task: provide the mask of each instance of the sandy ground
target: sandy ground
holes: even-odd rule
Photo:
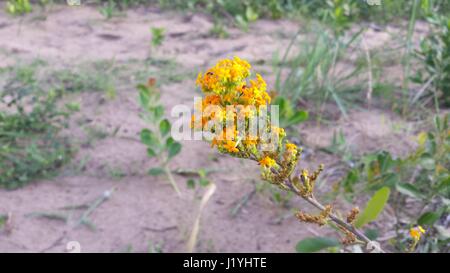
[[[34,183],[14,191],[0,190],[0,213],[8,213],[12,216],[7,231],[0,232],[0,252],[64,252],[69,241],[79,241],[82,252],[112,252],[127,251],[146,252],[150,247],[160,246],[163,252],[181,252],[186,250],[186,242],[197,212],[201,190],[186,189],[186,177],[175,176],[184,194],[178,197],[163,177],[157,178],[146,175],[146,170],[157,163],[147,158],[144,146],[139,143],[137,134],[145,125],[138,116],[139,108],[133,83],[120,88],[116,98],[101,104],[104,94],[97,92],[74,94],[73,99],[81,102],[82,115],[77,118],[89,118],[90,123],[110,131],[120,126],[118,134],[96,140],[93,144],[80,146],[74,159],[54,178]],[[162,12],[154,8],[127,11],[126,16],[105,20],[95,8],[89,7],[72,8],[57,6],[44,13],[37,12],[23,18],[12,18],[0,11],[0,66],[14,65],[18,60],[43,59],[54,66],[70,66],[80,62],[107,60],[126,61],[132,59],[144,59],[150,56],[172,58],[187,71],[197,72],[218,59],[236,55],[253,62],[270,60],[276,50],[281,53],[300,24],[294,22],[261,20],[251,25],[248,33],[232,28],[228,39],[216,39],[207,35],[213,23],[203,15]],[[203,168],[220,170],[208,176],[218,187],[203,215],[197,252],[293,252],[298,239],[323,233],[315,227],[299,223],[291,216],[291,210],[275,204],[266,192],[255,194],[234,218],[230,212],[243,197],[254,190],[254,182],[258,180],[258,167],[253,163],[219,155],[205,143],[185,140],[182,152],[173,162],[172,167],[194,169]],[[342,129],[356,150],[361,152],[383,149],[402,151],[409,149],[411,125],[388,113],[377,110],[354,110],[348,119],[338,119],[335,125],[319,125],[315,122],[304,123],[298,128],[306,147],[316,148],[328,146],[335,130]],[[75,225],[82,211],[74,212],[67,223],[45,218],[30,217],[31,212],[58,212],[62,207],[90,202],[114,187],[115,192],[88,217],[97,230]],[[167,110],[177,103],[191,104],[195,91],[194,79],[186,79],[181,82],[161,85],[162,100]],[[338,159],[320,152],[310,152],[301,165],[314,168],[320,163],[334,164]],[[149,53],[151,26],[166,28],[166,37],[162,47]],[[370,31],[367,39],[370,47],[381,46],[390,36],[384,32]],[[258,67],[271,82],[271,67],[264,64]],[[289,204],[291,208],[304,208],[306,204],[294,198]],[[331,175],[320,189],[325,189],[340,177]],[[80,130],[75,124],[69,132],[76,138]],[[111,174],[116,169],[122,171],[120,178]]]

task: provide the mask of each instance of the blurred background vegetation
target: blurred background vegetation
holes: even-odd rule
[[[212,37],[225,39],[229,36],[228,29],[235,27],[249,32],[249,25],[260,19],[290,19],[309,23],[301,27],[280,55],[275,54],[271,60],[275,76],[274,104],[280,105],[282,123],[294,136],[299,137],[295,126],[309,119],[327,123],[334,122],[327,110],[332,104],[343,117],[348,117],[349,109],[366,107],[371,105],[380,109],[388,109],[405,119],[419,121],[424,129],[418,133],[417,148],[404,156],[396,156],[387,151],[377,151],[360,155],[353,153],[344,134],[337,133],[325,152],[340,157],[345,174],[328,195],[329,201],[342,198],[352,203],[356,197],[371,196],[384,187],[389,187],[391,191],[389,202],[393,209],[396,221],[388,238],[384,238],[395,251],[404,251],[408,245],[408,236],[403,231],[417,224],[427,227],[426,240],[417,247],[420,252],[450,252],[449,216],[450,196],[450,135],[448,111],[450,104],[450,0],[380,0],[381,4],[376,6],[377,1],[353,0],[100,0],[95,1],[81,0],[84,4],[94,6],[106,20],[119,16],[128,9],[147,5],[165,10],[175,10],[181,13],[205,13],[214,23],[210,31]],[[17,66],[1,69],[0,146],[0,187],[14,189],[39,178],[55,174],[57,169],[70,160],[75,144],[59,134],[68,124],[69,117],[80,108],[73,103],[59,103],[64,94],[86,89],[103,90],[113,98],[118,80],[131,73],[141,73],[120,68],[109,69],[108,63],[89,64],[89,69],[58,70],[42,75],[38,69],[46,63],[37,62],[26,66]],[[354,53],[363,43],[360,35],[369,28],[381,30],[389,26],[397,26],[404,29],[404,35],[398,38],[396,46],[382,51],[361,51],[355,58]],[[7,0],[4,8],[12,16],[23,16],[37,9],[44,9],[67,1],[49,0]],[[399,64],[403,82],[389,82],[383,79],[384,67],[389,63]],[[325,248],[334,251],[340,247],[338,243],[321,239],[305,241],[314,250]],[[164,28],[151,28],[151,48],[157,48],[164,43]],[[428,30],[418,46],[414,46],[414,28],[418,21],[425,24]],[[270,188],[273,199],[284,205],[291,197]],[[178,74],[161,74],[160,83],[182,80]],[[176,65],[167,60],[156,63],[163,71],[173,71]],[[169,159],[179,153],[179,144],[168,143]],[[383,235],[369,226],[365,231],[373,240]],[[356,62],[343,70],[338,68],[338,64],[352,58]],[[299,35],[306,32],[311,33],[312,39],[301,42]],[[143,142],[151,149],[152,143],[149,136],[143,136]],[[309,251],[301,241],[297,249],[301,251]],[[154,65],[156,60],[146,62]],[[175,144],[176,152],[171,152]]]

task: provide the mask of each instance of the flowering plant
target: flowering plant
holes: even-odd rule
[[[205,138],[210,141],[212,147],[217,147],[218,151],[232,156],[256,161],[261,167],[261,173],[262,179],[279,187],[284,190],[291,191],[321,211],[318,215],[313,215],[303,211],[298,211],[295,216],[302,222],[317,224],[321,226],[333,223],[344,235],[341,241],[344,245],[359,243],[364,244],[369,251],[383,251],[376,242],[372,242],[366,235],[356,228],[354,224],[359,212],[358,208],[353,208],[344,220],[335,214],[331,205],[322,205],[315,197],[314,193],[315,183],[324,166],[320,165],[317,170],[311,173],[304,168],[297,173],[295,170],[303,150],[287,140],[285,130],[275,125],[274,112],[270,111],[272,115],[264,115],[270,107],[276,109],[276,105],[270,105],[271,98],[267,92],[267,85],[261,75],[256,74],[256,79],[249,79],[251,66],[248,62],[235,57],[236,58],[222,60],[203,74],[199,74],[196,82],[201,88],[205,96],[196,106],[197,113],[191,117],[191,126],[198,131],[202,131]]]

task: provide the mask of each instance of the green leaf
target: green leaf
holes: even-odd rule
[[[151,168],[148,172],[148,174],[153,176],[157,176],[161,175],[165,172],[163,168],[155,167],[157,168]]]
[[[384,185],[389,187],[392,188],[398,184],[400,179],[399,174],[388,174],[384,179]]]
[[[401,193],[417,199],[424,199],[424,197],[423,193],[418,190],[415,186],[409,183],[400,183],[396,185],[396,190]]]
[[[163,117],[164,113],[164,109],[163,106],[159,105],[160,106],[157,106],[153,109],[154,113],[155,120],[159,120]]]
[[[385,205],[389,198],[390,193],[390,189],[388,187],[384,187],[377,191],[369,201],[365,209],[356,220],[355,225],[358,229],[359,228],[368,223],[375,220],[383,209]]]
[[[181,151],[181,147],[182,147],[180,143],[176,142],[174,142],[168,147],[168,151],[169,159],[175,156]]]
[[[247,22],[242,15],[239,14],[235,16],[235,19],[238,26],[244,30],[247,30],[248,28],[248,24]]]
[[[0,228],[2,228],[8,219],[8,216],[6,215],[0,214]]]
[[[142,108],[147,109],[150,100],[149,96],[149,92],[148,88],[144,85],[143,84],[139,84],[137,87],[139,91],[139,102]]]
[[[195,180],[193,179],[189,179],[187,182],[187,187],[191,189],[194,189],[195,187]]]
[[[200,169],[198,170],[198,174],[201,178],[205,178],[207,174],[205,169]]]
[[[65,104],[66,109],[72,112],[76,112],[80,111],[81,106],[80,105],[79,103],[74,102]]]
[[[381,174],[383,174],[393,168],[396,162],[393,160],[391,154],[385,151],[381,151],[377,156],[377,158],[380,170],[379,168],[379,170]]]
[[[297,111],[290,117],[289,118],[286,125],[287,126],[295,125],[303,122],[307,120],[309,116],[308,112],[306,111]]]
[[[440,115],[436,115],[434,119],[435,126],[438,131],[441,131],[441,120],[439,116]]]
[[[147,146],[154,147],[158,142],[158,140],[154,133],[148,129],[143,129],[141,132],[140,136],[141,138],[141,142]]]
[[[426,212],[420,216],[420,217],[417,221],[419,225],[433,225],[436,221],[440,219],[441,216],[443,211],[439,211],[437,212]]]
[[[171,137],[169,137],[166,141],[166,147],[169,147],[173,143],[176,141]]]
[[[375,240],[377,239],[379,235],[378,230],[374,229],[369,229],[365,231],[365,235],[371,240]]]
[[[346,193],[351,193],[355,190],[353,190],[353,186],[359,181],[359,171],[355,169],[351,169],[353,170],[349,171],[346,177],[342,182],[342,184]]]
[[[292,108],[289,103],[284,97],[278,96],[273,100],[272,105],[277,105],[279,108],[279,115],[284,117],[285,116],[291,116],[292,114]]]
[[[257,12],[250,6],[247,6],[246,11],[246,18],[248,22],[251,22],[257,20],[259,16]]]
[[[200,178],[199,181],[199,185],[204,187],[209,185],[210,183],[210,181],[208,179],[204,178]]]
[[[308,253],[315,252],[331,247],[335,247],[340,246],[340,244],[337,240],[333,238],[323,237],[312,237],[300,240],[296,246],[296,251],[300,253]]]
[[[448,176],[444,178],[439,182],[439,184],[437,188],[440,191],[446,191],[450,189],[450,176]]]
[[[171,127],[170,122],[166,119],[165,119],[160,122],[159,127],[161,134],[163,137],[167,135],[170,131]]]
[[[156,153],[152,148],[148,147],[147,150],[147,154],[149,157],[153,157],[156,156]]]

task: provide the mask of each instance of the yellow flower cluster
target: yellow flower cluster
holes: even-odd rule
[[[272,126],[267,116],[267,127],[265,132],[273,136],[270,141],[258,135],[247,134],[250,125],[250,119],[255,118],[262,110],[266,110],[272,99],[267,92],[267,85],[261,75],[257,74],[255,79],[249,79],[251,66],[247,61],[236,58],[222,60],[203,74],[199,74],[196,83],[201,89],[205,95],[200,104],[195,107],[201,111],[201,116],[192,115],[191,124],[194,129],[210,132],[214,134],[211,143],[212,148],[216,146],[220,152],[229,154],[233,156],[255,160],[260,163],[263,179],[274,183],[278,183],[287,179],[294,169],[300,154],[300,151],[295,144],[287,143],[283,140],[286,134],[283,128]],[[244,120],[245,132],[241,132],[236,129],[237,119]],[[219,121],[220,127],[210,126],[211,122]],[[272,149],[263,149],[262,145],[271,145]],[[231,122],[234,126],[225,126]],[[230,111],[230,106],[234,106]]]
[[[268,156],[265,157],[259,161],[260,165],[266,168],[269,168],[275,165],[276,164],[275,160],[274,160]]]
[[[266,91],[267,85],[261,75],[257,74],[256,76],[256,80],[251,80],[248,85],[247,80],[248,76],[249,78],[251,65],[248,62],[236,57],[233,60],[227,59],[219,61],[215,66],[207,70],[205,74],[199,73],[196,83],[200,86],[203,92],[207,94],[213,94],[205,97],[204,103],[218,105],[251,105],[260,106],[270,102],[270,97]]]

